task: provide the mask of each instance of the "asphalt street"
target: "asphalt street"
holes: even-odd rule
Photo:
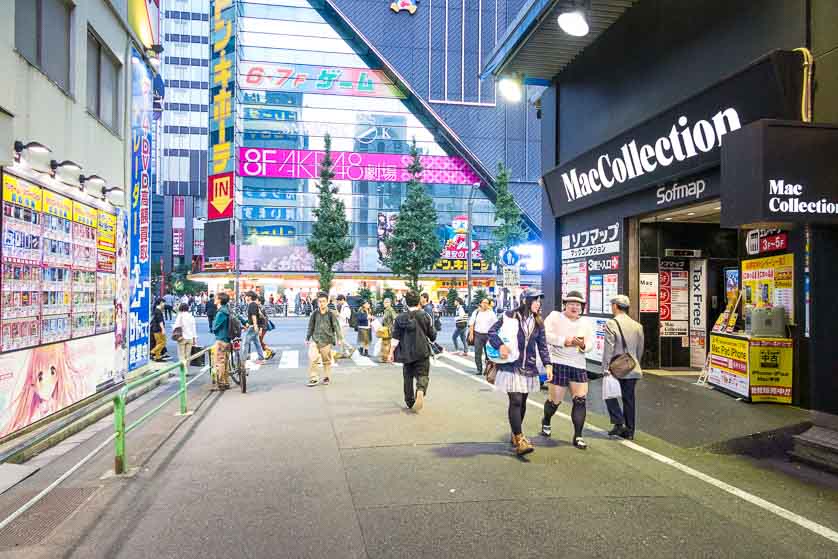
[[[525,459],[516,458],[510,450],[505,396],[474,375],[468,359],[446,356],[434,362],[426,406],[419,415],[404,408],[400,367],[392,365],[359,366],[340,360],[331,386],[306,387],[305,319],[281,319],[267,340],[279,355],[249,377],[249,392],[210,393],[200,385],[190,395],[191,417],[175,418],[169,409],[128,437],[130,477],[109,476],[113,456],[108,450],[69,479],[61,490],[86,491],[83,501],[55,520],[48,509],[22,519],[21,529],[43,521],[42,538],[27,546],[3,547],[9,536],[0,532],[0,557],[159,558],[239,557],[258,558],[651,557],[838,557],[838,493],[831,475],[815,473],[804,476],[767,467],[751,458],[713,451],[704,443],[737,431],[726,427],[686,440],[681,429],[661,429],[665,410],[644,417],[635,443],[610,439],[602,432],[609,427],[595,382],[591,387],[587,452],[570,446],[571,428],[566,416],[555,418],[553,439],[537,436],[543,394],[535,394],[524,424],[537,450]],[[55,460],[11,494],[17,497],[36,490],[74,463],[99,438],[95,437]],[[691,423],[681,406],[670,410],[669,423]],[[646,396],[654,398],[657,383],[686,382],[648,378]],[[714,391],[696,391],[695,396],[715,403]],[[203,325],[201,341],[209,342]]]

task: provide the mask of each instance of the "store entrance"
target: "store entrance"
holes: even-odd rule
[[[638,270],[640,275],[638,293],[634,294],[639,303],[640,319],[646,334],[646,349],[642,364],[645,368],[678,370],[699,369],[703,367],[709,347],[709,333],[716,317],[724,310],[726,301],[726,281],[738,284],[738,271],[740,262],[738,232],[734,229],[724,229],[719,226],[721,209],[719,200],[659,212],[638,218]]]

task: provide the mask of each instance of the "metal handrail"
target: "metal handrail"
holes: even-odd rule
[[[84,457],[70,469],[7,517],[0,522],[1,531],[32,507],[96,455],[111,442],[115,440],[115,474],[121,474],[125,473],[125,435],[153,415],[174,398],[180,396],[180,415],[188,415],[186,394],[187,386],[208,372],[212,370],[212,345],[184,360],[136,380],[130,382],[120,389],[113,399],[115,423],[115,432]],[[163,402],[145,414],[126,428],[125,423],[125,409],[128,392],[132,389],[147,383],[175,369],[180,368],[180,386],[178,391]],[[207,364],[192,380],[186,383],[186,370],[189,362],[205,354],[208,355]]]
[[[188,358],[161,369],[154,373],[127,383],[113,398],[115,437],[114,441],[115,445],[114,470],[115,474],[124,474],[127,469],[125,442],[126,434],[138,427],[174,399],[179,397],[179,415],[185,416],[189,415],[187,399],[187,390],[189,385],[212,369],[212,345]],[[175,369],[179,369],[179,390],[130,424],[126,426],[125,418],[126,402],[129,391],[134,388],[141,386],[169,373]],[[186,378],[188,363],[202,355],[208,355],[208,364],[191,380],[187,383]]]

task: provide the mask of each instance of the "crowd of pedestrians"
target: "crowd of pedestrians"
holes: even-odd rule
[[[542,389],[542,379],[546,378],[547,395],[540,423],[540,436],[552,437],[552,419],[569,391],[573,429],[572,445],[581,450],[589,448],[582,435],[586,419],[589,382],[587,357],[594,348],[595,338],[589,321],[583,319],[586,304],[582,294],[573,290],[563,296],[561,310],[554,310],[544,317],[540,292],[524,293],[513,309],[497,314],[489,298],[483,298],[470,316],[461,298],[454,301],[454,330],[452,339],[455,354],[467,357],[469,345],[474,347],[474,362],[478,375],[486,375],[498,390],[507,394],[507,414],[514,451],[521,456],[535,449],[523,430],[529,395]],[[331,371],[337,358],[355,353],[368,358],[374,341],[380,342],[380,362],[402,364],[405,405],[416,413],[424,407],[429,385],[430,359],[442,349],[435,342],[442,328],[440,308],[424,293],[407,292],[398,303],[400,313],[390,298],[385,298],[377,316],[369,301],[360,301],[354,310],[342,294],[331,300],[324,292],[317,296],[315,309],[309,315],[306,336],[309,360],[309,387],[332,383]],[[169,306],[178,306],[171,337],[178,342],[178,359],[188,359],[197,343],[194,305],[202,305],[215,340],[216,383],[219,389],[229,388],[226,354],[231,351],[230,316],[235,312],[226,293],[188,298],[166,294],[156,302],[151,316],[152,360],[166,361],[166,324]],[[630,300],[623,294],[611,299],[612,318],[605,323],[602,375],[611,376],[610,364],[618,357],[629,357],[630,368],[613,372],[621,393],[622,406],[616,397],[605,400],[613,427],[608,435],[633,439],[636,422],[635,392],[637,380],[642,377],[641,362],[644,344],[643,327],[628,315]],[[244,355],[254,354],[260,364],[274,355],[263,339],[273,326],[264,309],[265,301],[253,291],[243,294],[244,313],[242,338]],[[354,347],[348,338],[350,328],[357,333]]]

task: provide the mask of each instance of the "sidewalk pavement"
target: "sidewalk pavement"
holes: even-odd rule
[[[69,487],[90,490],[84,504],[39,545],[0,552],[0,557],[167,558],[245,557],[249,558],[544,557],[557,555],[581,557],[825,557],[838,555],[838,544],[775,514],[596,433],[587,435],[591,448],[583,453],[569,445],[570,425],[557,417],[552,440],[533,436],[537,451],[522,461],[510,453],[505,397],[477,379],[438,365],[433,368],[426,408],[419,415],[405,410],[401,398],[401,373],[394,365],[362,370],[342,361],[329,387],[305,388],[305,369],[279,370],[266,365],[250,378],[248,395],[233,391],[211,396],[192,418],[167,434],[173,420],[167,413],[129,436],[129,449],[136,448],[131,464],[143,466],[130,478],[101,477],[111,466],[108,453],[74,478]],[[756,493],[833,529],[838,529],[838,497],[834,491],[758,470],[737,459],[687,452],[642,433],[637,442]],[[525,424],[527,433],[537,432],[538,406],[530,406]],[[603,426],[601,416],[591,413],[591,420]]]

